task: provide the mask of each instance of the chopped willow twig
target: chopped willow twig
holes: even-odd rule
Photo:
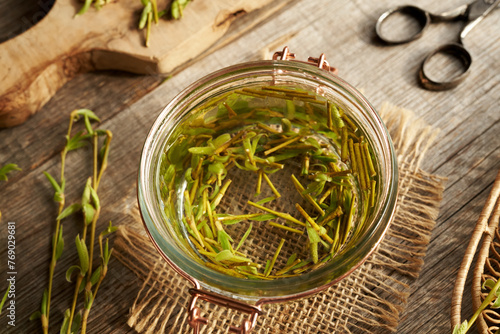
[[[363,225],[377,200],[376,170],[369,143],[365,142],[364,135],[355,123],[334,103],[313,93],[289,87],[265,86],[258,88],[243,88],[208,102],[192,113],[196,118],[180,123],[162,159],[160,188],[167,212],[177,205],[175,195],[181,186],[184,218],[182,230],[183,236],[201,256],[207,267],[230,276],[264,280],[295,276],[322,266],[341,250]],[[226,230],[231,225],[247,223],[249,221],[268,222],[257,226],[270,228],[275,236],[284,233],[294,242],[306,233],[309,259],[290,258],[285,266],[271,274],[286,239],[281,239],[280,245],[272,258],[261,264],[255,263],[243,250],[250,248],[245,242],[257,225],[250,223],[237,245]],[[266,184],[274,196],[248,201],[249,211],[232,215],[224,204],[233,200],[236,189],[228,175],[231,167],[256,178],[255,197],[265,193],[262,184]],[[297,162],[301,164],[300,173],[304,180],[302,184],[292,173],[291,180],[304,202],[295,204],[296,212],[282,212],[265,204],[279,202],[287,193],[271,181],[270,174],[276,173]],[[357,216],[357,208],[361,208],[361,216]],[[302,216],[305,222],[298,219],[294,215]],[[276,107],[271,102],[281,101]],[[257,270],[263,266],[263,273]]]
[[[267,269],[264,274],[268,277],[271,272],[278,257],[282,247],[284,245],[285,239],[281,239],[280,243],[278,246],[272,259],[269,266],[268,265]]]
[[[270,213],[286,220],[290,222],[294,223],[298,225],[305,226],[305,224],[292,216],[286,213],[282,213],[265,207],[261,205],[255,203],[251,201],[248,201],[248,204],[262,210]]]
[[[279,223],[270,222],[269,225],[282,229],[288,231],[302,235],[304,232],[300,230],[289,227],[285,225],[277,224]]]

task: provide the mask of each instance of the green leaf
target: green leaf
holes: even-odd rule
[[[267,197],[260,200],[255,203],[261,205],[267,203],[276,199],[277,198],[273,196],[271,197]]]
[[[70,314],[70,309],[66,309],[66,310],[64,313],[64,317],[60,332],[60,334],[67,334],[68,330]]]
[[[231,135],[227,133],[226,133],[219,136],[215,139],[214,139],[212,143],[215,148],[218,148],[226,143],[231,139]]]
[[[29,320],[32,321],[38,319],[40,319],[42,315],[40,311],[35,311],[34,313],[30,315]]]
[[[270,260],[266,260],[266,264],[264,269],[264,273],[268,273],[267,272],[270,266],[271,262]]]
[[[309,241],[311,244],[320,242],[320,238],[316,230],[308,223],[307,224],[307,228],[306,226],[308,237],[309,237]]]
[[[81,326],[82,320],[82,312],[81,310],[76,314],[75,314],[71,328],[71,333],[77,333],[79,330]]]
[[[165,9],[161,11],[158,11],[158,17],[160,18],[167,14],[167,9]],[[167,81],[173,77],[174,76],[170,75],[166,77],[159,83],[161,84],[165,82],[166,81]]]
[[[249,171],[253,171],[260,170],[257,167],[251,166],[251,168],[246,167],[246,163],[245,166],[240,165],[236,160],[233,160],[234,163],[236,167],[242,170]]]
[[[95,209],[98,210],[100,209],[100,201],[98,196],[95,190],[91,187],[90,189],[91,197],[93,201]]]
[[[11,285],[11,283],[9,283],[9,285],[3,297],[1,302],[0,303],[0,315],[2,311],[2,309],[7,299],[8,295],[10,291]]]
[[[79,287],[78,293],[82,293],[86,286],[87,282],[87,277],[85,277],[87,276],[83,277],[81,283]]]
[[[500,308],[500,296],[498,297],[497,297],[493,304],[490,306],[493,310],[494,309]]]
[[[79,16],[85,14],[83,13],[87,12],[91,5],[93,0],[85,0],[84,4],[80,10],[75,16]]]
[[[254,166],[247,160],[245,160],[244,165],[247,170],[250,170],[255,172],[259,171],[259,168]]]
[[[72,265],[66,272],[66,279],[68,282],[72,282],[71,277],[74,271],[78,269],[81,273],[81,269],[80,266],[76,265]]]
[[[95,209],[94,208],[91,204],[87,203],[88,204],[83,205],[82,212],[83,210],[84,217],[84,221],[86,225],[90,224],[93,221],[95,213]]]
[[[247,136],[243,139],[242,143],[245,150],[249,152],[252,159],[255,152],[253,149],[250,139],[252,138],[247,134]]]
[[[17,164],[10,163],[0,168],[0,181],[7,181],[8,179],[7,175],[12,172],[15,171],[19,171],[21,170],[18,166]]]
[[[214,174],[219,175],[226,173],[226,170],[224,166],[221,162],[215,162],[209,165],[208,166],[208,171]]]
[[[240,240],[235,250],[236,251],[242,246],[245,240],[246,240],[250,233],[252,229],[253,224],[250,224],[249,227],[245,233]]]
[[[92,291],[86,290],[85,291],[85,298],[84,305],[85,309],[90,310],[91,307],[93,302],[93,295]]]
[[[185,134],[191,136],[197,136],[201,134],[206,134],[210,135],[215,133],[216,132],[212,129],[204,128],[203,127],[195,128],[189,127],[191,128],[186,129]]]
[[[221,261],[226,261],[231,259],[234,255],[231,250],[223,250],[216,255],[215,260],[220,262]]]
[[[285,265],[285,267],[287,267],[291,265],[296,259],[297,257],[297,253],[293,253],[288,259]]]
[[[232,251],[230,250],[223,250],[216,255],[215,260],[221,262],[221,261],[240,262],[250,262],[250,259],[240,256],[234,255]]]
[[[89,138],[89,136],[87,135],[83,135],[83,131],[78,131],[73,137],[69,138],[69,139],[66,144],[66,151],[71,151],[86,146],[88,142],[85,140]]]
[[[208,146],[204,147],[192,147],[188,149],[189,152],[193,154],[208,155],[213,155],[215,152],[215,147],[211,146]]]
[[[96,114],[92,111],[88,109],[81,109],[77,110],[76,114],[81,116],[85,116],[92,120],[99,122],[100,122],[100,120]]]
[[[283,133],[284,132],[286,133],[291,131],[292,129],[292,125],[289,119],[285,118],[281,119]]]
[[[229,250],[231,249],[231,245],[229,239],[229,235],[223,230],[218,230],[218,241],[221,246],[223,250]]]
[[[184,137],[180,137],[168,150],[167,155],[167,157],[171,164],[177,164],[181,162],[185,156],[186,155],[186,151],[188,148],[189,141]]]
[[[79,203],[75,203],[69,206],[70,207],[65,208],[57,218],[57,220],[61,220],[81,210],[82,208],[81,204]]]
[[[278,218],[277,217],[277,216],[273,214],[264,214],[254,217],[250,217],[249,220],[256,221],[265,221]],[[274,197],[273,198],[274,200]]]
[[[86,182],[86,184],[82,195],[82,199],[81,202],[82,206],[90,202],[90,194],[91,182],[92,182],[90,177],[89,177]]]
[[[258,271],[256,267],[252,266],[239,266],[236,268],[238,268],[245,271],[249,272],[255,275],[258,275]]]
[[[311,145],[317,149],[321,149],[321,146],[319,142],[313,137],[309,137],[303,142],[306,144]]]
[[[118,229],[118,227],[112,225],[112,223],[110,220],[108,227],[100,233],[100,236],[103,237],[112,233],[116,232]]]
[[[98,281],[101,275],[102,267],[103,266],[99,266],[92,274],[90,281],[92,286],[94,286]]]
[[[53,198],[55,202],[60,203],[64,200],[64,194],[59,192],[55,192],[54,197],[55,198]]]
[[[186,170],[185,175],[185,179],[188,184],[190,184],[194,182],[194,179],[192,177],[192,169],[194,169],[190,167]]]
[[[44,174],[51,184],[55,192],[54,199],[57,202],[61,202],[63,198],[63,191],[61,187],[57,182],[48,172],[44,171]]]
[[[63,227],[61,224],[57,238],[57,242],[55,243],[56,247],[55,257],[56,261],[59,260],[59,259],[62,255],[64,247],[63,231]]]
[[[41,306],[41,310],[40,311],[43,316],[47,316],[47,311],[48,295],[48,291],[46,288],[43,293]]]
[[[103,265],[106,266],[108,265],[113,249],[109,250],[109,239],[106,239],[106,242],[102,251],[102,257]],[[100,235],[100,239],[102,238]]]
[[[181,9],[179,4],[177,0],[174,0],[172,3],[171,8],[171,12],[172,18],[176,19],[180,19],[182,16],[182,9]]]
[[[213,157],[216,162],[225,163],[229,161],[230,157],[229,153],[228,155],[218,156],[220,155],[214,155]]]
[[[167,170],[164,175],[164,179],[166,183],[169,183],[171,181],[175,174],[175,166],[170,164]]]
[[[142,29],[146,26],[148,14],[152,11],[152,5],[150,1],[146,1],[148,2],[144,5],[144,9],[142,11],[141,16],[139,22],[138,29]]]
[[[107,266],[111,257],[113,249],[111,248],[109,251],[108,240],[107,238],[106,240],[105,249],[104,254],[103,263],[106,267]]]
[[[458,325],[455,326],[452,334],[465,334],[467,331],[468,323],[466,319],[462,324]]]
[[[264,135],[265,134],[260,134],[256,136],[252,139],[252,152],[254,152],[255,153],[258,147],[258,144],[260,140]]]
[[[84,276],[87,272],[89,268],[89,256],[88,252],[87,247],[84,241],[80,239],[79,235],[75,238],[75,242],[80,262],[80,267],[82,276]]]
[[[326,181],[312,181],[314,182],[310,182],[307,187],[303,193],[304,195],[309,194],[314,195],[312,196],[317,196],[322,193],[325,185]]]
[[[482,288],[484,291],[487,287],[490,290],[492,290],[497,282],[492,279],[488,279],[482,284]],[[499,291],[498,289],[495,293],[496,297],[497,296]]]

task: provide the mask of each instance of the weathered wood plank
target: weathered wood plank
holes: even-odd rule
[[[51,199],[51,190],[40,171],[47,170],[54,172],[58,169],[58,151],[62,146],[68,112],[75,107],[91,107],[104,119],[103,127],[112,129],[115,135],[109,170],[102,184],[102,201],[107,206],[100,222],[100,228],[110,219],[119,224],[135,224],[135,180],[140,150],[148,129],[163,105],[184,87],[202,76],[228,64],[257,59],[280,44],[286,44],[303,59],[325,52],[330,63],[339,68],[342,77],[362,89],[376,107],[386,100],[413,110],[431,124],[442,129],[438,139],[429,152],[423,166],[427,170],[450,178],[440,213],[420,278],[413,285],[414,289],[398,333],[446,333],[449,328],[449,314],[452,287],[471,232],[500,164],[500,111],[498,105],[500,74],[498,69],[500,37],[496,30],[500,14],[498,10],[485,19],[467,38],[466,42],[475,58],[471,76],[455,91],[436,93],[417,88],[415,75],[423,55],[441,42],[452,41],[461,24],[444,24],[432,26],[424,38],[409,45],[386,47],[373,43],[373,24],[378,14],[400,1],[301,1],[296,2],[237,39],[197,61],[148,94],[159,80],[109,72],[103,74],[91,73],[71,81],[45,107],[44,112],[36,115],[21,127],[0,131],[0,162],[17,162],[25,170],[14,175],[9,183],[0,184],[0,206],[4,222],[9,220],[18,222],[19,260],[18,327],[14,330],[4,325],[5,318],[0,317],[0,327],[8,333],[20,332],[37,333],[39,323],[27,323],[26,318],[37,306],[46,281],[49,256],[49,235],[56,209]],[[89,324],[93,333],[133,333],[126,324],[127,311],[139,289],[135,277],[116,261],[112,265],[107,282],[96,302],[94,315]],[[90,167],[84,160],[88,152],[83,151],[69,158],[68,180],[81,185]],[[65,223],[67,254],[61,259],[59,267],[62,271],[77,260],[70,253],[72,241],[80,228],[73,219]],[[53,323],[60,323],[62,313],[69,303],[70,288],[54,295]],[[438,11],[464,3],[456,0],[445,3],[422,0],[417,4]],[[0,231],[0,282],[3,282],[5,245],[5,235]],[[470,282],[466,288],[464,302],[464,316],[471,316]],[[81,186],[68,192],[69,199],[77,200],[81,191]],[[58,276],[56,284],[69,287],[62,276]]]
[[[4,13],[8,13],[8,15],[3,15],[0,24],[0,43],[12,38],[28,30],[40,21],[48,13],[54,2],[53,0],[29,0],[23,1],[20,5],[18,2],[10,0],[7,0],[0,2],[0,12]]]

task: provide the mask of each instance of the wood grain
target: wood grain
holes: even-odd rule
[[[500,108],[497,103],[500,92],[500,36],[498,30],[500,11],[496,10],[471,32],[465,41],[474,58],[471,75],[461,86],[450,92],[430,92],[417,87],[416,73],[423,56],[437,45],[454,39],[461,25],[457,23],[433,25],[422,39],[411,44],[385,48],[373,39],[373,26],[377,16],[389,7],[401,4],[398,0],[368,1],[326,0],[310,1],[302,0],[292,2],[258,25],[246,30],[201,59],[194,61],[171,79],[158,86],[159,78],[138,76],[114,72],[84,74],[69,82],[35,115],[20,127],[0,130],[0,163],[17,162],[24,170],[11,176],[8,183],[0,183],[0,207],[4,221],[16,221],[18,229],[18,283],[16,328],[7,326],[5,317],[0,316],[0,332],[5,333],[41,333],[38,323],[29,323],[26,318],[37,308],[47,280],[50,234],[57,209],[51,198],[51,190],[41,173],[44,169],[54,173],[59,165],[58,151],[62,148],[68,113],[75,108],[88,107],[96,111],[103,119],[102,127],[111,129],[115,134],[109,168],[102,185],[102,201],[106,208],[98,228],[104,227],[109,219],[118,224],[137,224],[135,181],[141,147],[149,128],[163,106],[182,89],[195,80],[226,65],[258,59],[280,44],[286,44],[303,59],[325,52],[329,63],[340,69],[340,76],[360,88],[376,107],[387,101],[411,109],[441,131],[435,144],[427,154],[423,166],[426,171],[449,177],[440,214],[419,279],[414,283],[408,306],[397,332],[402,334],[425,333],[448,333],[453,284],[470,236],[500,165]],[[91,333],[134,333],[126,324],[128,310],[140,286],[134,276],[114,260],[102,292],[98,297],[89,324]],[[62,312],[68,307],[71,287],[63,278],[63,271],[77,260],[71,241],[81,228],[77,221],[68,220],[65,224],[66,251],[59,265],[52,320],[55,333],[62,320]],[[88,173],[88,150],[71,155],[68,161],[68,181],[77,186],[68,193],[69,202],[78,200],[82,182]],[[6,243],[4,225],[0,223],[0,291],[5,288]],[[438,12],[463,4],[458,0],[440,3],[429,0],[419,0],[415,4]],[[465,287],[463,318],[472,316],[469,281]]]

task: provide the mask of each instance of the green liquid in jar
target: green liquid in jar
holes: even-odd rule
[[[215,270],[236,277],[266,280],[294,276],[313,270],[334,259],[336,254],[345,250],[362,229],[377,200],[377,169],[372,149],[364,134],[337,104],[314,93],[292,87],[272,86],[261,86],[233,91],[199,105],[175,127],[166,144],[162,158],[159,179],[160,194],[167,221],[171,224],[182,248],[198,261]]]

